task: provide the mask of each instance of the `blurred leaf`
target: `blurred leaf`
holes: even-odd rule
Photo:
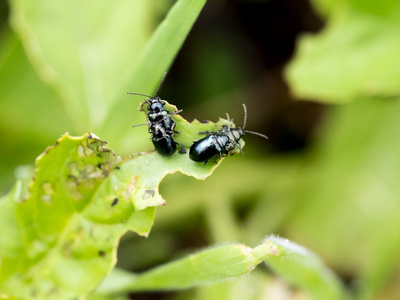
[[[231,300],[240,300],[247,299],[245,300],[286,299],[310,299],[309,294],[304,291],[295,290],[288,284],[280,278],[276,278],[269,273],[265,272],[265,269],[259,269],[257,268],[251,272],[251,276],[241,276],[240,280],[228,281],[222,283],[205,286],[195,289],[196,297],[191,297],[200,300],[222,299]]]
[[[400,143],[396,137],[400,123],[398,116],[400,112],[400,101],[398,100],[364,99],[350,105],[336,108],[328,122],[324,135],[314,153],[314,159],[300,173],[309,178],[309,183],[296,191],[297,207],[290,220],[285,231],[291,239],[300,240],[311,245],[342,273],[348,277],[364,279],[364,288],[373,293],[380,289],[396,266],[393,262],[397,261],[400,248],[400,238],[398,234],[400,207],[400,187],[398,183],[400,179]]]
[[[107,278],[100,288],[99,292],[133,291],[148,290],[177,290],[201,285],[214,283],[236,277],[249,272],[267,257],[267,252],[260,253],[244,245],[238,244],[233,245],[216,247],[191,255],[180,260],[167,264],[146,272],[139,275],[135,275],[119,270],[112,275],[119,280],[113,279],[114,284],[108,284]]]
[[[59,100],[56,94],[47,85],[42,83],[32,68],[24,52],[21,44],[16,35],[10,30],[6,28],[2,33],[1,37],[0,58],[0,86],[1,112],[0,125],[11,133],[24,130],[28,131],[32,134],[39,132],[43,135],[59,134],[59,130],[65,128],[59,124],[65,124],[67,120],[62,112],[59,111]],[[37,118],[42,111],[50,112],[53,114],[48,118]],[[40,97],[40,105],[31,100]],[[7,137],[7,132],[2,132],[3,137]],[[53,117],[61,123],[55,123]]]
[[[124,291],[159,290],[177,290],[219,282],[238,277],[251,271],[264,260],[275,270],[290,282],[313,293],[316,299],[343,299],[343,288],[337,279],[321,262],[316,256],[305,249],[286,240],[274,237],[270,237],[259,246],[253,249],[241,244],[236,244],[211,248],[140,274],[136,275],[120,270],[115,270],[101,285],[98,292],[107,294]]]
[[[180,196],[168,204],[168,210],[160,210],[157,215],[157,222],[154,226],[161,230],[167,227],[179,227],[181,223],[185,223],[198,214],[204,215],[204,220],[207,227],[207,235],[209,243],[220,243],[238,240],[243,241],[247,244],[254,244],[264,237],[266,232],[276,232],[290,222],[291,212],[297,209],[296,198],[300,187],[304,184],[309,183],[308,174],[304,174],[304,163],[301,156],[290,157],[286,156],[282,158],[275,157],[253,158],[244,150],[246,155],[244,158],[239,155],[226,158],[220,169],[204,182],[195,181],[188,177],[176,175],[167,177],[161,185],[162,194],[168,197],[173,197],[178,189]]]
[[[26,195],[28,185],[31,180],[33,172],[32,172],[31,168],[19,167],[16,173],[17,181],[10,193],[0,198],[0,211],[1,229],[3,233],[0,237],[0,258],[8,257],[15,262],[14,267],[18,266],[19,258],[18,260],[18,255],[23,249],[23,229],[16,218],[18,202],[21,202]],[[0,278],[2,277],[3,267],[0,270]]]
[[[121,295],[121,296],[114,296],[102,295],[90,295],[88,299],[93,300],[128,300],[132,299],[128,296]]]
[[[276,237],[272,237],[265,243],[270,243],[271,251],[270,249],[271,256],[266,262],[274,271],[294,285],[309,290],[315,299],[346,299],[343,287],[340,282],[332,272],[324,266],[321,260],[313,253],[312,253],[305,248],[287,240]]]
[[[127,109],[127,103],[131,103],[128,107],[137,107],[137,100],[130,95],[126,95],[125,92],[137,92],[149,95],[153,95],[159,83],[163,73],[168,69],[183,44],[193,25],[207,0],[181,0],[176,2],[169,12],[140,53],[135,64],[131,69],[131,73],[125,78],[117,78],[125,81],[122,86],[124,90],[120,89],[121,94],[118,93],[117,99],[113,104],[108,114],[108,119],[100,130],[106,136],[114,143],[122,144],[125,148],[129,149],[132,143],[127,139],[121,139],[120,135],[125,132],[132,132],[121,119],[125,120],[129,120],[133,114],[133,110]],[[113,124],[113,126],[108,125]]]
[[[24,0],[14,0],[10,2],[12,10],[11,23],[22,39],[26,50],[43,79],[56,87],[64,100],[64,106],[79,131],[86,131],[90,128],[96,128],[105,121],[108,106],[115,100],[116,94],[120,93],[122,81],[128,75],[135,64],[135,59],[143,46],[150,31],[149,17],[150,1],[131,1],[121,0],[116,2],[102,1],[89,2],[73,1],[52,2],[48,0],[35,3]],[[141,28],[133,31],[132,28]]]
[[[13,182],[12,173],[17,165],[31,163],[37,155],[43,150],[44,146],[54,142],[61,132],[69,131],[68,120],[63,112],[59,98],[52,88],[42,82],[31,66],[27,59],[20,42],[12,31],[5,28],[1,33],[0,62],[0,138],[2,142],[2,154],[0,158],[0,189],[9,189]]]
[[[206,0],[187,1],[183,0],[177,1],[165,19],[159,26],[149,41],[147,41],[152,29],[155,1],[136,1],[121,0],[114,2],[105,1],[84,3],[78,1],[62,2],[43,1],[34,4],[25,0],[11,0],[13,26],[22,38],[26,50],[43,79],[54,85],[62,96],[66,110],[73,120],[77,132],[94,131],[103,136],[118,148],[122,146],[127,149],[133,145],[129,139],[123,138],[124,134],[131,132],[130,123],[120,121],[141,116],[134,108],[138,105],[124,92],[131,91],[152,94],[161,77],[162,73],[167,70],[183,43]]]
[[[301,98],[311,98],[322,102],[335,103],[349,102],[360,96],[374,96],[395,97],[400,94],[400,63],[397,57],[400,50],[400,4],[399,0],[371,1],[354,1],[337,1],[333,2],[315,1],[320,6],[324,6],[323,10],[330,8],[326,27],[321,33],[314,35],[305,35],[299,40],[296,56],[286,70],[286,76],[294,93]]]

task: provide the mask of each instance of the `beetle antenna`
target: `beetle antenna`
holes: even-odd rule
[[[131,127],[136,127],[140,126],[147,125],[151,124],[151,122],[148,122],[146,123],[134,125]]]
[[[228,122],[228,130],[230,131],[231,130],[230,126],[231,122],[230,117],[228,113],[226,113],[227,118]]]
[[[247,130],[244,130],[245,132],[260,136],[266,139],[268,139],[268,137],[267,136],[260,133]]]
[[[168,72],[164,72],[163,76],[154,94],[154,96],[156,96],[164,81],[167,73]]]
[[[247,108],[245,104],[243,102],[242,106],[243,104],[244,112],[244,121],[242,130],[243,129],[244,129],[246,125],[247,121]]]
[[[151,96],[139,93],[135,93],[127,92],[126,94],[138,95],[151,98],[153,97]]]
[[[163,76],[154,94],[154,96],[144,95],[146,94],[137,93],[127,92],[126,94],[138,95],[146,97],[152,98],[158,95],[157,94],[157,93],[161,87],[165,79],[167,73],[165,71],[163,75]]]

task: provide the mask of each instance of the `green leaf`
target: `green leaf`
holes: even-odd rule
[[[346,299],[343,287],[338,279],[333,272],[328,269],[316,255],[305,248],[294,243],[288,240],[276,237],[271,237],[267,242],[271,249],[272,254],[266,262],[274,271],[292,284],[307,290],[313,295],[314,299],[324,299],[328,300],[332,299]]]
[[[259,247],[251,248],[241,244],[237,244],[214,247],[200,252],[140,274],[132,274],[122,270],[116,270],[103,282],[98,290],[99,294],[110,294],[124,291],[177,290],[206,285],[228,280],[238,277],[251,271],[260,263],[264,261],[280,275],[291,283],[308,291],[317,299],[344,299],[343,287],[331,271],[324,266],[317,256],[304,248],[284,239],[269,236]]]
[[[15,228],[11,233],[15,239],[15,245],[11,246],[4,237],[0,241],[0,246],[3,250],[1,254],[0,289],[19,298],[28,299],[32,293],[43,299],[65,299],[90,292],[113,266],[116,246],[121,235],[128,230],[132,230],[141,235],[147,235],[152,225],[154,214],[154,208],[148,208],[142,211],[135,210],[130,199],[121,199],[114,208],[109,202],[115,190],[109,190],[107,194],[98,195],[101,186],[110,180],[114,182],[116,187],[125,184],[117,181],[114,166],[118,165],[118,159],[105,147],[105,143],[92,135],[88,134],[80,138],[75,138],[65,135],[55,145],[50,147],[38,158],[35,178],[31,185],[29,197],[18,203],[10,196],[2,202],[3,208],[2,212],[9,217],[1,219],[2,227]],[[101,214],[95,219],[90,217],[93,210]],[[101,207],[95,207],[100,198],[106,203]]]
[[[63,97],[65,108],[79,129],[97,126],[104,121],[109,103],[115,100],[115,96],[121,89],[121,83],[115,82],[114,78],[120,78],[129,73],[135,64],[135,58],[143,47],[150,32],[150,25],[149,11],[152,4],[148,1],[120,1],[116,2],[102,1],[91,2],[71,1],[61,1],[55,2],[47,0],[34,3],[26,0],[14,0],[10,2],[12,10],[11,23],[22,39],[26,50],[44,81],[48,82],[55,86]],[[132,27],[142,29],[132,31]]]
[[[23,253],[24,244],[23,240],[24,234],[24,229],[18,221],[16,217],[18,209],[18,203],[20,203],[26,195],[27,188],[32,176],[32,168],[28,167],[18,167],[16,170],[17,181],[12,190],[8,195],[3,196],[0,200],[0,213],[1,227],[3,234],[0,235],[0,259],[1,263],[0,274],[1,279],[8,268],[17,269],[20,264],[19,256]],[[9,261],[2,259],[5,257],[9,257]]]
[[[106,147],[106,143],[92,134],[87,134],[81,137],[72,137],[66,134],[50,147],[38,158],[35,176],[30,188],[29,196],[21,202],[15,201],[20,190],[17,185],[12,192],[0,202],[1,210],[1,227],[9,230],[9,235],[5,235],[0,238],[0,258],[2,262],[0,272],[0,287],[2,291],[21,298],[26,298],[33,293],[43,299],[68,299],[90,293],[115,264],[116,248],[120,238],[126,231],[130,230],[147,237],[154,219],[154,206],[165,205],[165,200],[159,195],[158,186],[163,177],[177,171],[201,179],[208,177],[219,164],[210,163],[206,165],[190,160],[187,151],[184,155],[178,151],[170,157],[162,157],[156,152],[134,155],[123,161]],[[182,133],[176,136],[180,141],[180,147],[190,145],[193,135],[188,133],[215,129],[215,123],[203,124],[195,120],[192,124],[177,115],[173,116],[182,129]],[[226,124],[227,120],[221,120],[219,125]]]
[[[184,42],[206,1],[207,0],[180,0],[175,3],[164,20],[159,26],[138,56],[135,66],[132,66],[131,72],[124,80],[124,92],[137,92],[149,95],[153,95],[159,83],[163,73],[167,71]],[[123,119],[129,120],[134,113],[127,108],[128,103],[139,103],[131,96],[120,94],[109,110],[108,118],[100,129],[101,133],[113,140],[116,132],[120,133],[128,131],[125,123],[119,121]],[[113,124],[113,126],[108,126],[108,124]]]
[[[60,133],[70,130],[65,112],[60,105],[57,95],[52,88],[42,82],[30,64],[20,42],[17,37],[9,28],[4,27],[0,35],[0,106],[0,139],[2,143],[2,150],[0,174],[0,189],[5,191],[13,184],[13,171],[17,165],[32,161],[43,149],[43,145],[51,144]]]
[[[108,293],[126,291],[157,290],[178,290],[198,286],[215,283],[237,277],[247,273],[253,269],[267,257],[269,253],[256,250],[241,244],[233,244],[235,245],[222,246],[211,248],[167,264],[141,274],[136,275],[120,270],[114,271],[111,277],[106,279],[98,291]]]
[[[322,32],[314,35],[307,34],[300,38],[296,55],[286,70],[286,76],[294,93],[301,98],[310,98],[323,102],[336,103],[349,102],[360,96],[373,96],[394,97],[400,93],[400,63],[397,57],[400,50],[400,6],[399,1],[363,1],[339,1],[333,2],[315,1],[323,12],[329,11],[326,27]]]
[[[308,184],[296,191],[296,200],[300,204],[295,208],[296,214],[292,215],[290,221],[286,225],[286,230],[292,239],[310,241],[322,256],[344,274],[350,274],[355,278],[359,278],[363,283],[359,288],[364,294],[375,297],[377,293],[390,284],[388,280],[398,266],[394,263],[400,250],[400,237],[397,233],[400,226],[400,197],[400,171],[400,141],[395,138],[400,127],[400,99],[387,100],[372,98],[362,98],[353,103],[335,108],[332,112],[323,137],[316,146],[313,152],[313,160],[308,162],[308,167],[301,170],[301,175],[308,178]]]
[[[95,132],[107,140],[113,148],[124,154],[151,149],[150,143],[145,130],[132,129],[131,125],[141,123],[143,116],[137,109],[140,100],[124,93],[128,91],[147,92],[151,93],[179,50],[197,17],[205,1],[178,1],[159,29],[154,37],[150,39],[151,34],[171,2],[161,2],[134,0],[123,0],[114,2],[100,1],[93,5],[71,2],[40,1],[32,6],[31,2],[23,0],[11,0],[10,4],[11,22],[15,33],[5,28],[1,34],[2,46],[0,50],[0,98],[2,99],[1,122],[8,130],[1,130],[1,137],[5,144],[5,152],[0,177],[11,186],[10,174],[17,164],[28,162],[58,135],[63,132],[69,132],[76,136],[88,131]],[[157,74],[156,68],[146,68],[146,62],[154,62],[160,69]],[[150,46],[143,50],[147,40],[157,47]],[[144,74],[151,79],[143,83]],[[44,82],[40,80],[35,70],[39,72]],[[88,59],[78,55],[84,53]],[[28,144],[31,152],[25,150]],[[37,118],[46,114],[46,118]],[[137,83],[134,88],[129,85]]]
[[[170,157],[163,157],[156,152],[132,155],[123,161],[106,147],[106,143],[92,134],[87,134],[82,137],[72,137],[66,134],[44,152],[37,160],[37,166],[34,180],[30,187],[29,196],[23,201],[15,201],[23,189],[19,184],[0,204],[2,208],[0,216],[9,234],[0,238],[1,259],[2,263],[0,271],[0,289],[23,298],[32,293],[47,299],[51,297],[62,299],[89,293],[111,269],[115,263],[115,252],[120,237],[129,230],[147,237],[154,219],[154,206],[163,205],[167,202],[158,193],[158,186],[163,177],[177,171],[201,179],[207,178],[218,165],[210,162],[206,165],[190,160],[187,152],[182,154],[178,151]],[[175,136],[181,147],[190,147],[193,138],[201,131],[214,130],[216,124],[212,123],[203,124],[197,121],[189,123],[180,116],[173,116],[181,132]],[[227,124],[228,120],[219,120],[218,127]],[[174,110],[174,107],[166,103],[166,107]],[[25,287],[16,289],[20,285]]]
[[[129,147],[128,139],[120,138],[126,133],[132,132],[130,126],[140,115],[134,108],[139,103],[125,93],[129,91],[152,94],[162,75],[169,67],[182,45],[205,3],[205,0],[181,0],[176,2],[166,17],[151,37],[156,16],[157,5],[154,1],[124,0],[113,2],[103,0],[94,2],[69,1],[65,2],[41,1],[34,4],[28,0],[11,0],[11,23],[21,38],[27,53],[43,79],[53,85],[63,98],[65,109],[73,122],[76,132],[93,131],[106,138],[113,145]],[[120,121],[133,119],[129,123]]]

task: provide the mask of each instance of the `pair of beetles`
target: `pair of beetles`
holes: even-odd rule
[[[164,108],[166,102],[156,95],[165,79],[166,73],[164,74],[154,96],[150,96],[138,93],[126,93],[129,94],[150,97],[143,103],[148,105],[147,123],[135,125],[133,127],[145,125],[149,126],[148,130],[151,135],[152,142],[157,152],[163,156],[172,156],[175,152],[177,143],[172,137],[180,131],[175,131],[176,122],[170,117],[183,111],[181,110],[171,112]],[[243,127],[233,128],[230,127],[231,122],[227,113],[229,125],[225,125],[218,127],[216,132],[198,132],[201,134],[206,134],[205,138],[195,141],[191,147],[189,153],[189,158],[196,162],[204,162],[205,166],[211,158],[215,157],[215,159],[226,156],[237,147],[243,155],[239,141],[245,134],[245,132],[255,134],[267,139],[265,135],[255,132],[244,130],[246,124],[247,116],[246,106],[243,103],[244,111],[244,123]]]

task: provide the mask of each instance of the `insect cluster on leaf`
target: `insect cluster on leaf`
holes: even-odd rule
[[[218,158],[226,156],[236,148],[243,154],[243,151],[239,142],[246,133],[251,133],[262,137],[268,139],[265,135],[256,132],[245,130],[247,118],[247,108],[243,103],[244,113],[244,122],[243,127],[232,128],[229,115],[227,114],[228,125],[219,126],[215,125],[217,130],[214,132],[199,132],[199,134],[206,134],[206,137],[199,140],[195,140],[189,150],[189,158],[196,162],[203,162],[205,166],[213,157],[216,163]],[[179,110],[172,112],[165,108],[166,101],[157,96],[157,94],[165,78],[166,74],[165,72],[153,96],[150,96],[138,93],[127,93],[129,94],[150,97],[140,106],[147,105],[147,122],[142,124],[134,125],[133,127],[148,125],[148,131],[151,135],[151,139],[156,150],[161,156],[172,156],[176,151],[178,143],[174,140],[173,136],[180,133],[175,128],[177,123],[170,117],[183,111]]]

